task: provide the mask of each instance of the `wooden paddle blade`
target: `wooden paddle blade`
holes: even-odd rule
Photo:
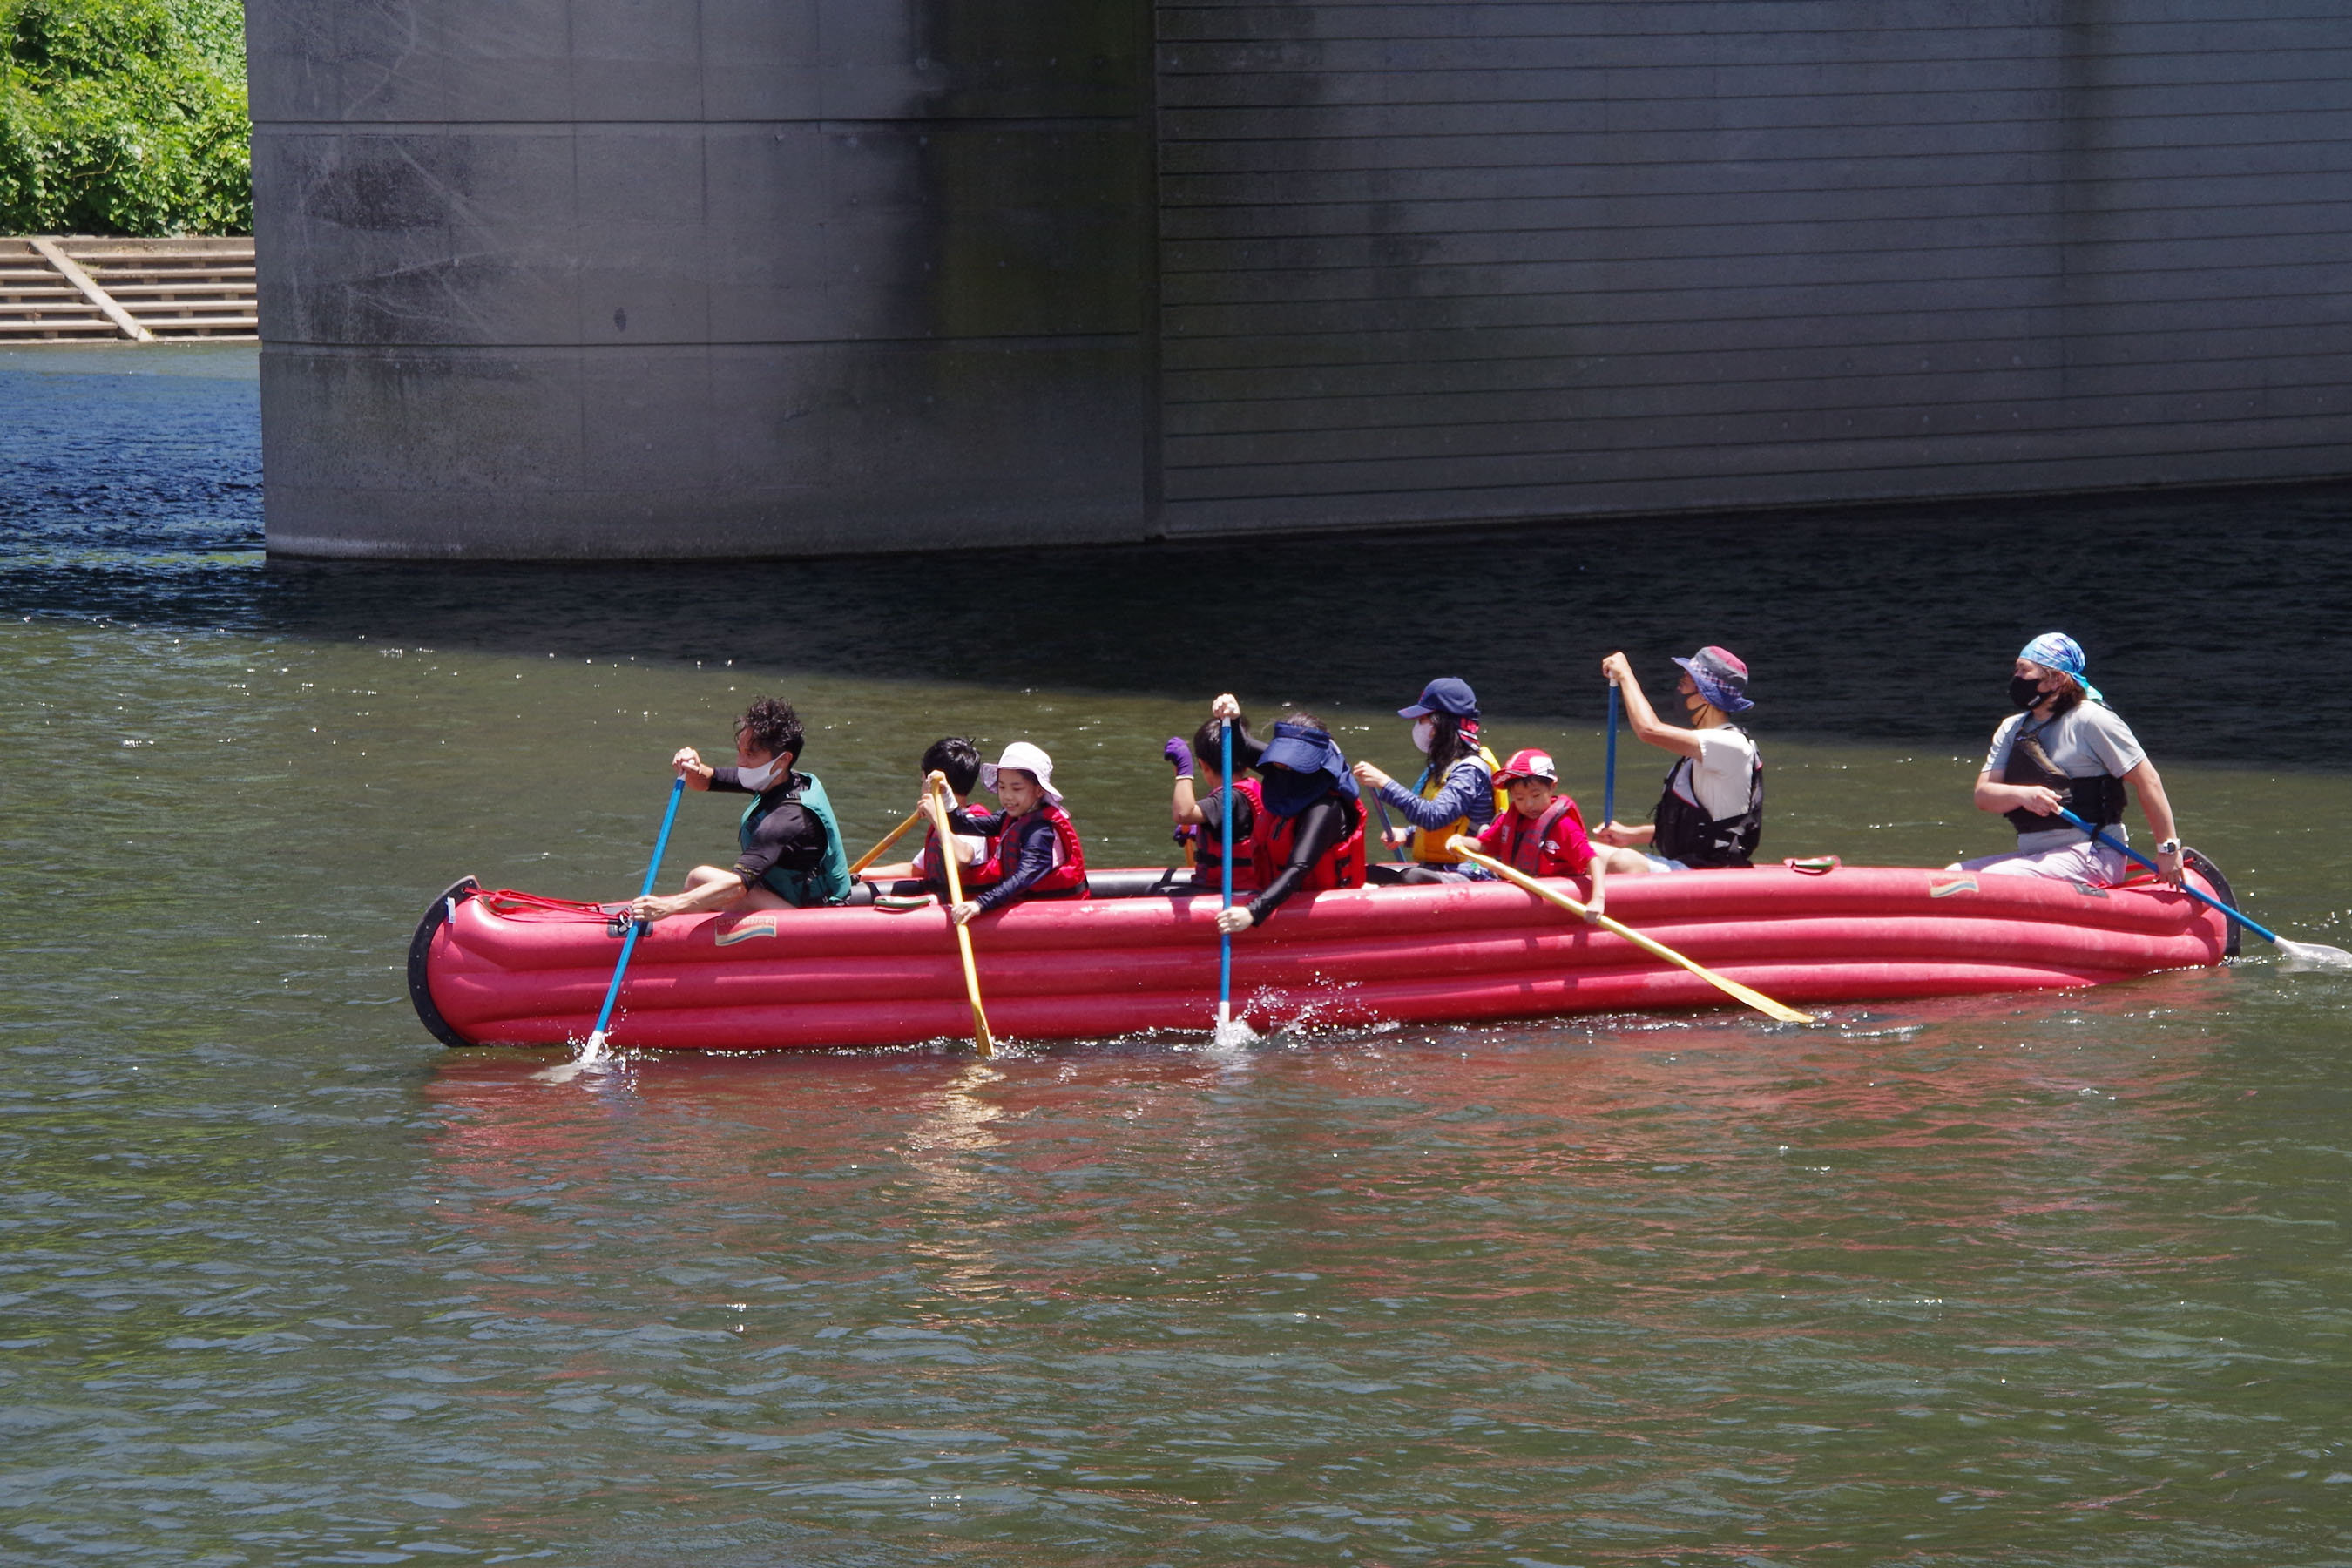
[[[984,1011],[969,927],[955,921],[954,907],[962,902],[960,870],[953,852],[948,805],[948,790],[944,775],[934,771],[926,781],[930,792],[929,805],[939,833],[943,869],[950,894],[949,918],[955,930],[973,1022],[973,1035],[977,1054],[982,1058],[993,1057],[993,1045]]]
[[[849,873],[854,877],[872,864],[907,832],[924,818],[926,812],[919,809],[909,815],[849,867]]]
[[[1812,1016],[1781,1004],[1742,984],[1711,971],[1674,950],[1604,914],[1593,922],[1635,944],[1642,949],[1703,979],[1732,997],[1780,1022],[1813,1023]],[[1534,894],[1584,918],[1588,913],[1586,906],[1559,890],[1547,887],[1524,873],[1477,850],[1474,842],[1456,835],[1449,845],[1470,860]]]

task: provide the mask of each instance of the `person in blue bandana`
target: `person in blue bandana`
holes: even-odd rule
[[[2062,806],[2119,841],[2128,842],[2122,818],[2127,792],[2137,799],[2158,841],[2153,855],[2165,879],[2177,887],[2182,880],[2183,851],[2163,782],[2133,732],[2085,676],[2086,659],[2079,643],[2061,632],[2040,635],[2020,650],[2008,690],[2019,709],[1998,726],[1973,794],[1978,810],[2003,813],[2018,834],[2015,850],[1959,862],[1953,869],[2043,877],[2099,886],[2122,882],[2133,868],[2125,856],[2093,840],[2056,814]]]
[[[1248,901],[1219,913],[1219,930],[1230,933],[1244,931],[1264,921],[1295,893],[1360,887],[1364,880],[1364,810],[1355,779],[1323,721],[1309,712],[1293,711],[1276,723],[1262,744],[1245,740],[1237,724],[1234,737],[1236,769],[1245,763],[1259,774],[1259,805],[1247,848],[1259,889]],[[1213,705],[1213,720],[1239,719],[1239,703],[1226,693]]]

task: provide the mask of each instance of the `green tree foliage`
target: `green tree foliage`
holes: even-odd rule
[[[0,0],[0,233],[79,233],[142,236],[250,233],[251,200],[241,0]]]

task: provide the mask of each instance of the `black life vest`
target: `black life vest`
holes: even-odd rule
[[[2062,805],[2096,829],[2121,823],[2127,794],[2122,779],[2103,773],[2092,775],[2068,775],[2056,768],[2039,740],[2048,724],[2030,727],[2021,721],[2013,737],[2000,783],[2048,787],[2059,795]],[[2063,817],[2040,814],[2021,806],[2003,815],[2020,835],[2071,828]]]
[[[1234,870],[1236,888],[1258,888],[1253,851],[1259,820],[1265,813],[1259,779],[1243,779],[1230,785],[1249,806],[1249,822],[1237,831]],[[1221,837],[1223,809],[1212,813],[1203,808],[1204,823],[1188,829],[1196,881],[1205,887],[1222,887],[1223,858]]]
[[[1666,786],[1655,812],[1652,853],[1694,868],[1749,868],[1760,837],[1763,811],[1763,771],[1759,751],[1751,767],[1748,805],[1742,812],[1721,818],[1709,818],[1703,808],[1677,795],[1674,784],[1695,774],[1695,759],[1679,757],[1666,776]],[[1723,728],[1747,738],[1746,730],[1727,725]],[[1694,778],[1690,784],[1692,796],[1696,795]]]

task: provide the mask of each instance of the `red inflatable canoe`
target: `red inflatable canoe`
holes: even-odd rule
[[[1820,874],[1782,868],[1680,873],[1612,881],[1609,914],[1707,966],[1790,1005],[2085,986],[2164,969],[2212,964],[2235,949],[2231,921],[2153,881],[2105,889],[2028,878],[1844,866]],[[1234,943],[1235,1010],[1255,1026],[1487,1021],[1561,1014],[1721,1006],[1727,999],[1704,981],[1506,883],[1338,890],[1297,898]],[[967,1037],[971,1023],[948,916],[935,906],[902,913],[872,907],[682,917],[655,924],[637,943],[610,1035],[617,1047],[762,1049],[886,1045]],[[973,922],[979,973],[992,1025],[999,1037],[1052,1039],[1207,1028],[1218,988],[1217,898],[1160,889],[1138,895],[1021,904]],[[606,908],[480,889],[468,878],[434,902],[411,943],[409,987],[421,1019],[444,1043],[551,1045],[583,1040],[591,1030],[622,943]],[[1160,874],[1110,872],[1097,883],[1142,887]],[[2227,901],[2218,874],[2204,885]]]

